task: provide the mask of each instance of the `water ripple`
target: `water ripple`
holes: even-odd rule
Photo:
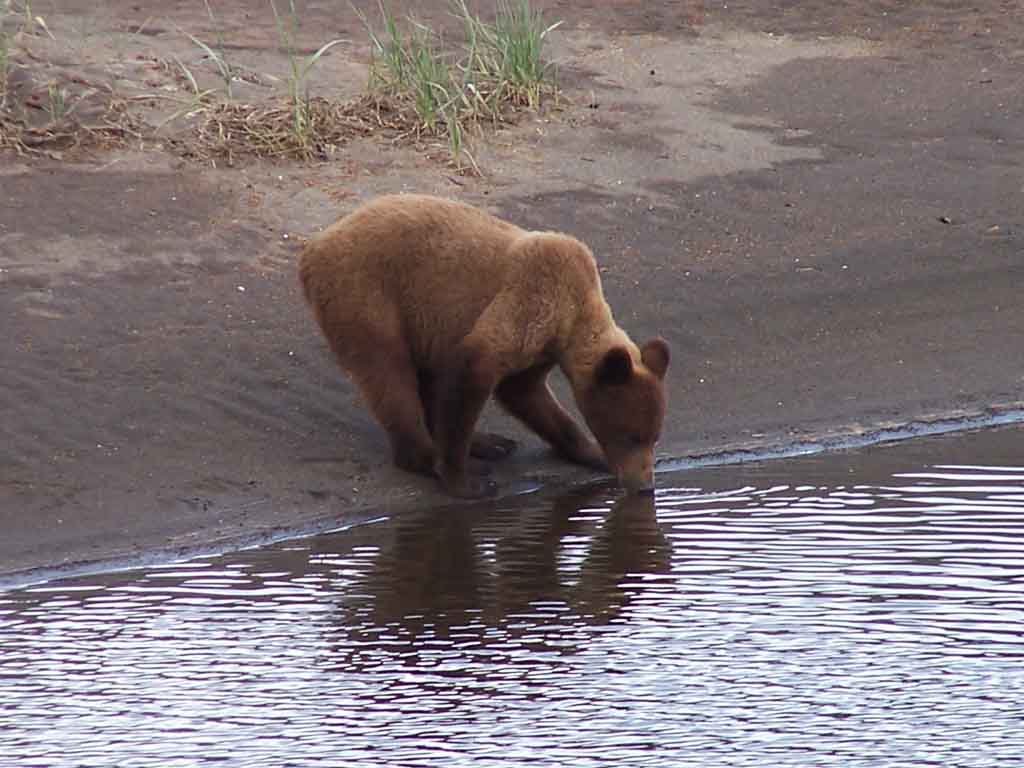
[[[930,461],[910,462],[899,453],[864,453],[679,474],[652,500],[611,499],[583,491],[549,502],[521,500],[495,509],[446,508],[387,520],[335,534],[214,558],[0,593],[0,764],[16,766],[536,766],[1018,766],[1024,747],[1019,715],[1024,702],[1024,467],[1005,466],[1006,431],[1000,434],[1001,458],[987,466],[983,442],[939,441]]]

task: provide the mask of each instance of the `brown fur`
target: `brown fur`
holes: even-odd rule
[[[435,474],[452,494],[471,497],[493,492],[494,485],[466,473],[469,455],[496,459],[510,452],[513,443],[495,436],[474,436],[473,429],[486,400],[493,394],[503,406],[570,460],[596,467],[611,466],[623,484],[634,491],[653,488],[653,447],[659,436],[665,408],[663,380],[669,357],[667,344],[658,338],[639,349],[615,323],[603,296],[595,260],[586,245],[564,234],[528,232],[468,205],[423,195],[382,196],[354,211],[311,240],[300,257],[299,272],[305,295],[338,361],[359,388],[375,416],[389,433],[396,465],[412,471]],[[594,443],[555,400],[546,379],[555,364],[566,373],[583,416],[600,445]]]

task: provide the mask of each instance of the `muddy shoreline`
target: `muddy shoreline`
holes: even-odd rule
[[[405,509],[359,508],[347,510],[341,514],[315,519],[299,524],[251,530],[236,535],[195,544],[126,552],[94,560],[55,562],[19,570],[0,572],[0,589],[21,588],[36,584],[151,566],[264,546],[295,539],[341,531],[392,515],[421,509],[423,504],[413,501]],[[705,454],[683,458],[662,457],[658,465],[658,476],[701,468],[726,467],[755,462],[775,461],[839,451],[856,450],[905,441],[1024,424],[1023,403],[1016,406],[992,408],[983,413],[895,425],[866,432],[822,435],[784,444],[731,446]],[[500,503],[515,495],[535,494],[552,499],[564,493],[578,492],[579,487],[555,478],[545,485],[514,481],[503,488],[503,495],[487,503]],[[595,488],[613,488],[612,480],[599,477],[583,484]],[[434,506],[443,509],[447,506],[476,506],[479,502],[438,501]]]
[[[885,30],[857,3],[838,11],[808,0],[803,15],[773,14],[737,4],[735,15],[682,13],[687,3],[648,3],[648,16],[624,2],[605,15],[585,11],[555,39],[567,95],[560,109],[503,131],[479,149],[486,177],[463,178],[417,148],[355,143],[339,161],[313,165],[250,164],[227,170],[190,164],[157,150],[124,149],[78,159],[0,157],[0,577],[83,563],[131,562],[150,553],[189,552],[419,507],[447,503],[430,482],[387,467],[385,440],[336,370],[298,293],[294,271],[296,242],[368,197],[385,192],[418,191],[459,197],[529,227],[570,231],[593,246],[618,321],[638,339],[660,332],[673,344],[669,419],[660,454],[673,459],[861,435],[909,423],[1010,413],[1024,401],[1024,311],[1018,297],[1024,274],[1020,169],[1024,167],[1023,22],[992,1],[978,13],[917,4]],[[521,451],[497,476],[508,487],[563,488],[594,476],[552,460],[538,442],[490,408],[485,426],[521,439]],[[92,71],[116,70],[117,48],[141,43],[118,38],[120,4],[107,3],[89,39]],[[224,4],[255,68],[281,65],[272,39],[243,24],[244,5]],[[340,53],[318,76],[355,89],[363,51],[355,47]],[[46,18],[55,37],[73,34],[90,8],[71,6]],[[168,19],[189,29],[203,17]],[[152,45],[180,46],[169,32]]]

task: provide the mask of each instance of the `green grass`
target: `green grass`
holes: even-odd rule
[[[13,0],[0,0],[0,17],[16,14],[22,15],[23,19],[23,25],[27,27],[31,27],[33,23],[33,16],[31,0],[24,0],[20,11],[16,10]]]
[[[47,87],[47,91],[48,99],[46,107],[51,123],[60,123],[70,114],[73,109],[73,105],[69,104],[67,90],[59,85],[57,82],[50,82]]]
[[[184,33],[194,45],[198,47],[215,65],[223,83],[225,95],[228,100],[233,99],[232,85],[237,73],[235,68],[227,58],[223,33],[214,16],[209,0],[203,0],[209,19],[215,30],[215,43],[216,49],[190,33]],[[187,75],[189,79],[194,81],[193,75],[189,71]]]
[[[532,9],[528,0],[501,0],[494,23],[487,22],[472,13],[464,0],[451,0],[451,12],[462,24],[465,39],[459,51],[449,51],[438,33],[409,17],[403,26],[382,0],[378,0],[383,30],[379,34],[364,16],[359,14],[370,37],[372,51],[370,89],[409,101],[419,119],[419,132],[446,137],[451,155],[458,162],[464,155],[476,166],[466,147],[466,137],[483,122],[500,123],[509,108],[523,107],[538,110],[545,94],[556,91],[553,68],[542,58],[545,38],[561,23],[546,25],[539,12]]]
[[[167,97],[183,105],[165,119],[160,125],[160,128],[184,116],[201,111],[213,98],[216,89],[202,90],[191,70],[178,57],[173,58],[179,69],[184,80],[188,84],[189,96],[185,99],[180,99],[176,97]],[[153,98],[158,98],[154,94]]]
[[[20,31],[27,34],[32,34],[37,26],[42,31],[53,40],[54,38],[44,18],[40,15],[34,14],[31,0],[24,0],[20,11],[17,11],[12,0],[3,0],[0,4],[0,17],[19,14],[22,18]]]
[[[487,125],[507,121],[512,111],[523,108],[539,109],[547,96],[556,92],[553,69],[542,58],[547,35],[559,25],[546,25],[527,0],[499,0],[495,19],[486,22],[469,10],[468,0],[449,0],[452,17],[457,21],[453,46],[434,29],[409,17],[399,18],[388,9],[385,0],[378,0],[380,17],[376,27],[360,14],[370,37],[372,56],[368,93],[344,103],[311,95],[309,82],[314,69],[342,39],[329,40],[310,55],[300,47],[301,0],[268,0],[287,67],[283,95],[251,105],[236,103],[243,69],[230,60],[223,30],[214,12],[214,0],[202,0],[212,29],[196,34],[180,31],[215,69],[220,81],[201,86],[194,66],[174,57],[184,94],[146,93],[145,99],[174,101],[176,111],[155,130],[185,115],[195,119],[195,134],[202,139],[189,150],[197,157],[244,155],[271,157],[327,158],[349,138],[383,131],[399,140],[431,136],[446,142],[450,156],[461,169],[467,162],[479,172],[469,146]],[[32,0],[0,0],[0,17],[9,23],[0,29],[0,101],[7,132],[31,130],[10,115],[11,100],[4,91],[21,35],[39,32],[52,36],[43,19],[35,15]],[[54,141],[69,141],[68,119],[77,108],[76,97],[57,80],[49,84],[44,104]],[[98,140],[123,135],[142,136],[134,122],[117,133],[119,125],[92,126]],[[128,109],[122,109],[117,120],[129,119]]]
[[[562,23],[545,25],[541,13],[532,9],[528,0],[503,0],[499,2],[495,22],[489,24],[472,15],[464,0],[455,0],[455,11],[464,24],[468,45],[468,68],[474,73],[497,86],[494,91],[497,100],[538,109],[545,86],[553,85],[553,66],[544,62],[542,54],[545,38]]]
[[[428,130],[435,131],[450,112],[456,85],[453,79],[453,71],[442,55],[431,29],[415,22],[407,39],[407,58],[405,71],[407,75],[406,87],[412,95],[416,111]]]
[[[7,90],[12,61],[12,36],[4,25],[4,21],[12,12],[12,5],[10,0],[1,0],[0,5],[0,109],[7,107]]]
[[[200,48],[215,65],[222,80],[224,85],[225,96],[229,100],[233,98],[232,85],[235,76],[235,72],[232,66],[222,53],[217,52],[201,40],[190,33],[185,34],[196,46]]]
[[[286,16],[281,15],[274,0],[270,1],[281,44],[287,54],[289,63],[288,94],[292,117],[292,129],[296,140],[304,147],[308,148],[313,141],[313,116],[311,112],[307,80],[309,74],[319,61],[331,49],[344,41],[341,39],[334,39],[324,44],[311,55],[305,58],[298,52],[296,40],[298,33],[300,17],[293,0],[288,0],[288,11]]]
[[[10,70],[11,55],[10,52],[10,41],[4,29],[0,26],[0,110],[6,106],[7,94],[7,88]]]
[[[188,155],[203,159],[226,157],[230,163],[235,156],[248,155],[277,158],[296,157],[307,159],[324,156],[325,148],[336,146],[348,136],[365,133],[365,124],[353,115],[350,107],[309,95],[308,76],[328,51],[345,41],[341,39],[331,40],[306,57],[300,50],[298,40],[301,16],[294,0],[287,0],[287,6],[280,9],[276,0],[268,0],[278,34],[280,48],[287,58],[286,94],[283,105],[273,101],[255,104],[240,103],[233,99],[230,84],[240,70],[226,61],[222,36],[218,33],[217,50],[192,35],[185,33],[216,64],[224,82],[224,89],[202,89],[192,71],[175,57],[188,92],[181,108],[164,121],[164,125],[184,116],[198,116],[196,144],[188,147]],[[208,0],[204,0],[211,20],[215,22]]]
[[[408,88],[410,77],[407,65],[408,51],[404,36],[395,16],[389,12],[381,0],[379,0],[379,8],[385,29],[383,35],[379,36],[365,16],[357,7],[351,6],[363,23],[371,40],[370,88],[392,89],[399,92]]]

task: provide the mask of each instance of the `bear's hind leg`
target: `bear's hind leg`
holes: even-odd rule
[[[375,417],[389,435],[395,465],[404,470],[420,474],[433,475],[435,456],[434,442],[429,432],[419,394],[416,372],[406,351],[399,346],[389,349],[378,347],[370,370],[349,371]]]
[[[368,408],[389,435],[395,465],[404,470],[421,474],[433,475],[436,453],[420,398],[417,371],[405,338],[399,313],[381,296],[364,298],[376,308],[372,314],[349,310],[349,306],[339,301],[317,304],[316,317],[339,365],[359,389]]]

